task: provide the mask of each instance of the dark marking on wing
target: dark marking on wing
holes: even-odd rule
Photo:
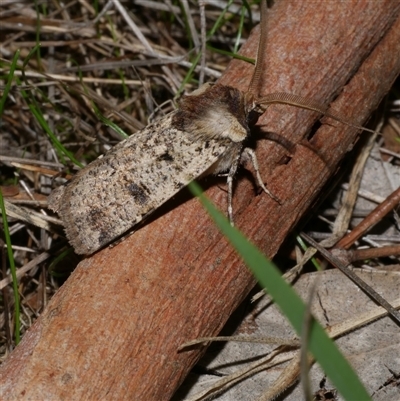
[[[109,242],[114,238],[110,237],[110,233],[107,231],[103,230],[101,231],[100,231],[98,240],[99,244],[104,244]]]
[[[167,151],[163,154],[161,155],[156,159],[159,161],[166,161],[170,162],[174,161],[174,157]]]
[[[146,194],[144,189],[140,186],[134,183],[132,183],[128,185],[128,189],[130,193],[138,204],[142,205],[146,204],[148,200],[148,196]]]

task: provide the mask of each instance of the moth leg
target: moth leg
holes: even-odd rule
[[[233,194],[233,178],[237,171],[240,159],[240,155],[239,155],[232,164],[227,175],[228,195],[228,216],[231,226],[234,227],[233,212],[232,202]]]
[[[273,199],[280,204],[282,203],[279,199],[266,188],[262,180],[259,170],[258,161],[254,150],[250,148],[244,148],[243,153],[241,154],[245,154],[250,157],[251,160],[256,174],[256,179],[258,184],[263,190],[266,193]]]

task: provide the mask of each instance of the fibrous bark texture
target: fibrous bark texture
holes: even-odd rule
[[[192,199],[178,206],[172,200],[160,216],[118,245],[83,260],[0,370],[0,387],[3,400],[47,399],[101,399],[168,400],[201,355],[201,350],[176,352],[181,344],[194,338],[218,334],[229,316],[254,285],[253,277],[211,221],[197,199]],[[312,2],[278,1],[268,15],[268,40],[261,93],[288,92],[318,101],[348,119],[362,125],[390,88],[400,69],[400,35],[399,2],[388,0],[375,1]],[[283,203],[279,204],[264,194],[255,195],[255,183],[249,180],[249,174],[239,173],[234,198],[235,224],[271,258],[293,227],[309,208],[359,134],[356,130],[327,118],[322,118],[322,124],[315,126],[316,114],[284,105],[270,106],[259,122],[259,129],[276,140],[257,140],[257,151],[261,173],[269,188]],[[233,61],[220,82],[246,90],[254,67],[241,61]],[[206,193],[221,209],[226,210],[226,192],[214,184]],[[254,57],[258,41],[257,28],[242,50],[244,54]]]

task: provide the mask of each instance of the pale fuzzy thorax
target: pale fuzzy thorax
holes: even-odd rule
[[[174,126],[184,131],[190,132],[194,135],[203,137],[204,139],[221,138],[226,138],[236,142],[243,142],[250,133],[248,125],[244,94],[235,88],[217,84],[209,86],[203,91],[204,86],[199,90],[201,94],[187,96],[183,98],[179,105],[179,109],[173,120]]]

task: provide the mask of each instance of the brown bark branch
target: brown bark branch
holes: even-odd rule
[[[111,399],[168,400],[200,355],[200,351],[176,352],[181,344],[193,338],[216,335],[234,310],[254,285],[254,280],[235,253],[216,229],[195,198],[177,207],[171,200],[170,210],[115,247],[97,253],[80,264],[0,370],[0,386],[3,400],[20,399]],[[294,93],[328,104],[337,96],[331,108],[357,123],[363,124],[386,93],[400,70],[400,35],[399,2],[383,0],[378,2],[363,1],[332,2],[278,2],[269,16],[269,35],[262,93],[281,92]],[[282,242],[311,204],[357,136],[355,130],[326,118],[323,124],[310,139],[305,138],[315,120],[315,114],[285,106],[271,106],[259,121],[265,130],[276,134],[282,142],[290,143],[292,152],[289,162],[282,163],[289,151],[275,142],[259,140],[257,150],[262,174],[269,187],[284,203],[279,205],[264,194],[255,197],[253,184],[243,177],[239,177],[234,204],[236,225],[269,256],[273,256]],[[246,91],[253,68],[241,61],[233,61],[220,81]],[[225,211],[226,193],[214,185],[206,194]],[[258,40],[256,31],[245,46],[244,54],[254,56]]]

